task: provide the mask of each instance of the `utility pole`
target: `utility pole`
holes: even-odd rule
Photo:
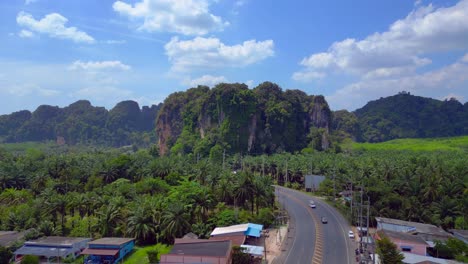
[[[336,196],[336,166],[333,173],[333,203],[335,202]]]

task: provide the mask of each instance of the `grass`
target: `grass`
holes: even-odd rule
[[[0,144],[0,148],[5,150],[9,152],[17,153],[21,153],[24,152],[29,149],[35,149],[42,150],[42,151],[50,149],[56,146],[55,142],[49,141],[51,142],[32,142],[12,143],[2,143]]]
[[[361,150],[370,151],[419,151],[424,152],[447,151],[464,152],[468,152],[468,136],[463,136],[459,137],[438,138],[416,139],[398,139],[380,143],[365,143],[347,142],[344,146],[345,149],[357,151]]]
[[[135,247],[133,253],[124,260],[124,264],[148,264],[149,262],[148,258],[147,257],[147,251],[155,249],[159,252],[158,256],[169,253],[172,247],[167,245],[161,244],[155,244],[157,245],[153,245],[144,247]]]

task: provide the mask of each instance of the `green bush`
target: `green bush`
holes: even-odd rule
[[[269,227],[274,223],[275,217],[272,209],[270,208],[262,208],[259,210],[259,214],[255,216],[254,221],[256,223],[265,225],[264,226],[264,228],[268,228]]]
[[[8,264],[13,255],[10,249],[4,247],[0,247],[0,264]]]
[[[27,256],[24,256],[21,262],[21,264],[39,264],[39,257],[37,256],[25,255]]]
[[[159,253],[157,249],[149,249],[151,250],[147,250],[147,254],[149,262],[149,263],[153,264],[154,263],[159,263],[158,253]]]

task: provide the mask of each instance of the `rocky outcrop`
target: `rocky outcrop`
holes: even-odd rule
[[[160,154],[165,155],[173,151],[205,152],[201,155],[209,155],[209,148],[220,145],[229,152],[252,153],[272,153],[280,151],[297,151],[308,146],[308,138],[311,127],[323,128],[327,135],[320,135],[325,149],[329,147],[328,133],[331,122],[331,112],[326,101],[323,96],[310,96],[299,90],[288,90],[283,92],[279,86],[268,81],[251,90],[245,84],[220,84],[212,89],[202,86],[190,89],[186,92],[180,92],[170,95],[165,101],[157,119],[156,127]]]

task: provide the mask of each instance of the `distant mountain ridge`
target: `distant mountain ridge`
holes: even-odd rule
[[[42,105],[32,112],[26,110],[15,112],[9,115],[0,115],[0,136],[1,142],[8,143],[31,141],[47,141],[52,140],[73,145],[76,144],[93,144],[116,147],[133,144],[140,145],[147,145],[155,141],[154,129],[156,117],[161,105],[144,106],[140,109],[138,103],[133,101],[122,101],[109,111],[102,107],[98,107],[92,106],[90,102],[86,100],[81,100],[62,108],[56,106]]]
[[[220,84],[211,89],[205,86],[201,86],[172,94],[167,97],[163,104],[141,107],[135,101],[122,101],[110,110],[100,107],[92,106],[89,101],[81,100],[62,108],[56,106],[42,105],[32,112],[25,110],[0,116],[0,143],[7,143],[33,141],[55,141],[72,145],[79,144],[88,144],[117,147],[128,145],[148,146],[158,142],[160,154],[177,153],[200,153],[208,155],[224,151],[239,152],[251,154],[300,151],[305,148],[321,150],[326,149],[345,138],[350,138],[359,142],[380,142],[400,138],[415,138],[444,137],[468,135],[468,103],[463,104],[454,99],[444,101],[412,95],[405,92],[368,102],[365,106],[353,112],[342,110],[332,112],[323,96],[317,95],[308,95],[298,90],[282,90],[277,84],[265,82],[251,90],[242,84]]]
[[[468,103],[463,104],[453,98],[448,100],[443,101],[419,96],[415,96],[405,92],[400,92],[399,94],[368,102],[365,106],[351,113],[344,110],[335,112],[333,128],[353,136],[355,140],[363,142],[380,142],[400,138],[422,138],[445,137],[468,135]]]

